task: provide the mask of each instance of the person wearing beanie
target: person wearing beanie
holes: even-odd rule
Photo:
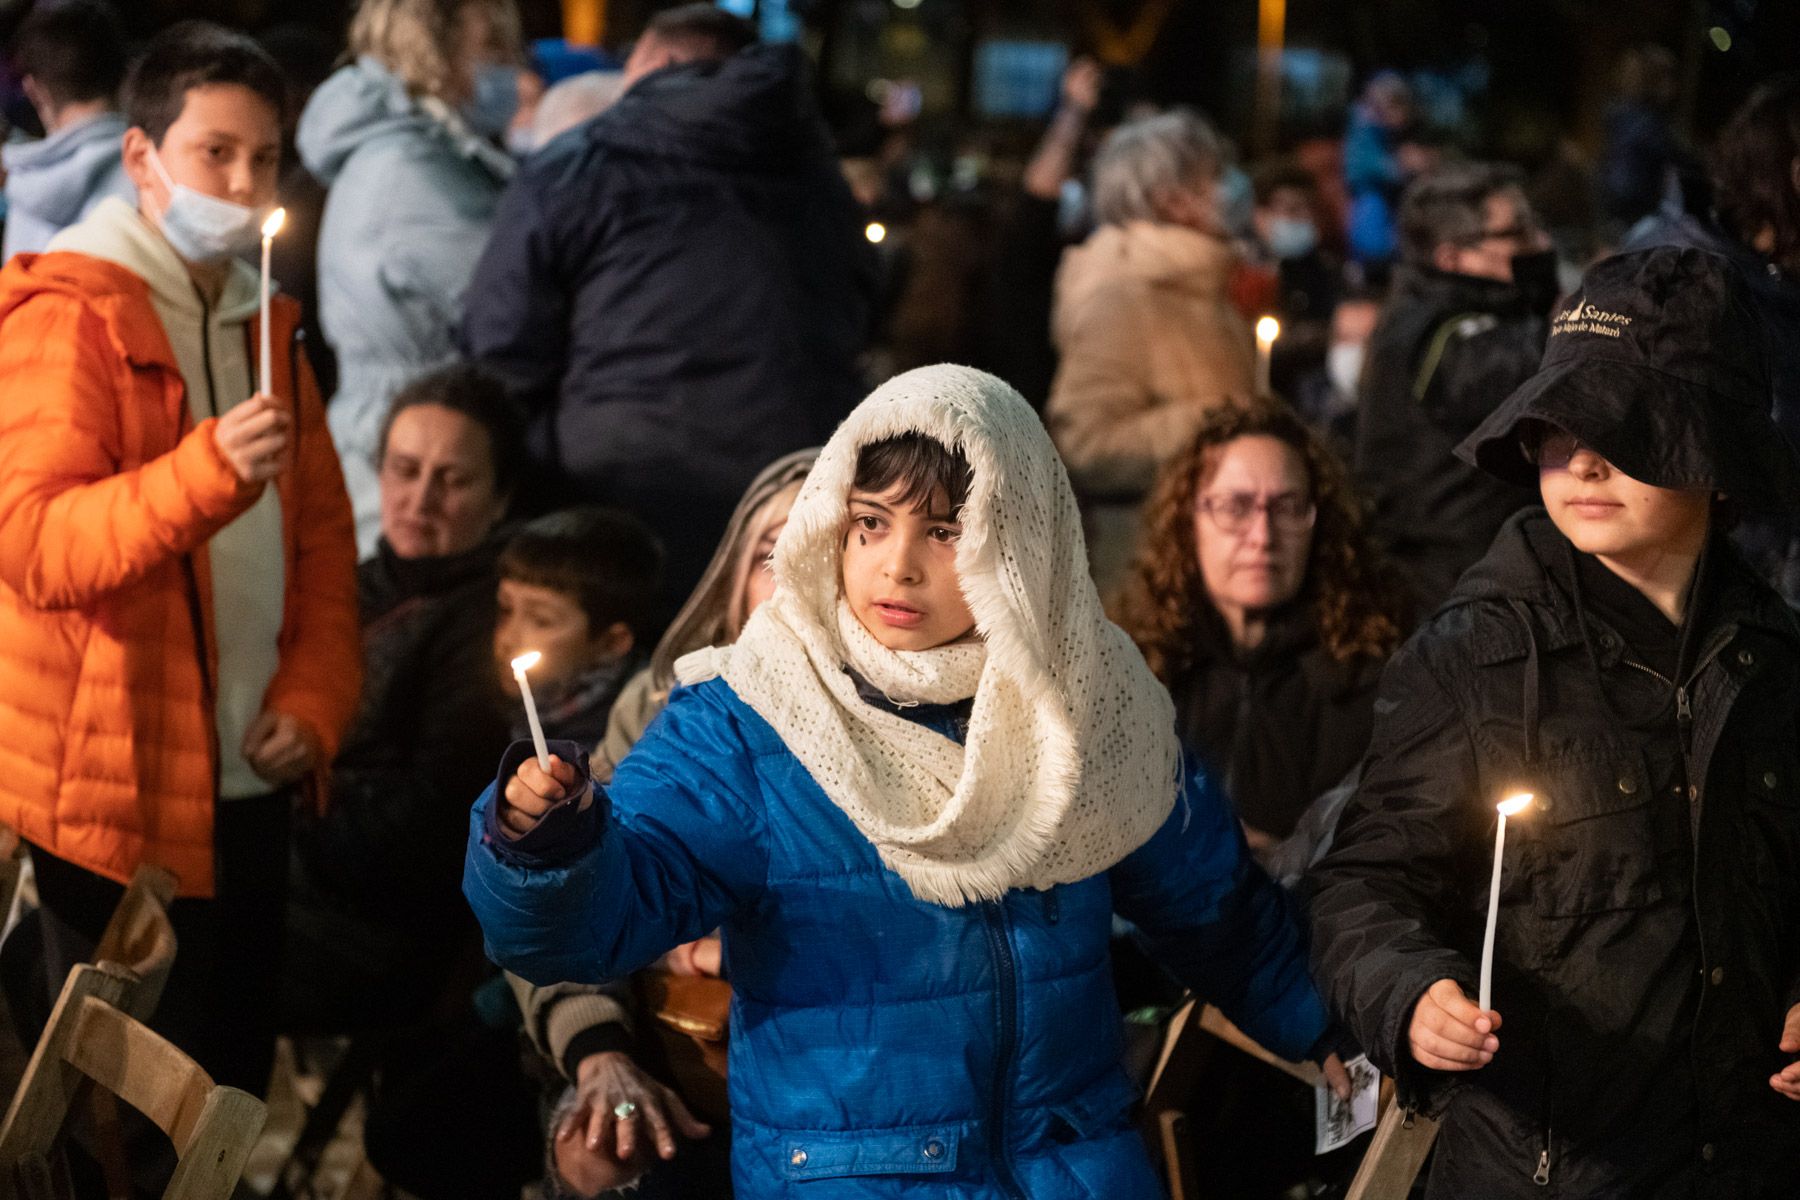
[[[1314,968],[1324,990],[1377,1064],[1397,1078],[1402,1103],[1442,1119],[1427,1197],[1789,1197],[1800,1174],[1800,625],[1768,584],[1749,569],[1726,535],[1735,515],[1800,503],[1800,462],[1768,415],[1769,385],[1755,315],[1731,264],[1699,250],[1663,248],[1604,259],[1553,321],[1543,365],[1457,451],[1494,476],[1538,488],[1543,504],[1515,515],[1438,613],[1397,653],[1384,674],[1365,777],[1314,877]],[[1506,829],[1489,1011],[1475,1001],[1500,800],[1523,791],[1534,800]]]
[[[1349,1090],[1284,897],[1250,858],[1227,800],[1180,752],[1171,702],[1125,634],[1105,619],[1085,561],[1075,496],[1040,418],[1013,388],[977,370],[937,365],[885,383],[838,428],[809,474],[774,549],[774,590],[731,645],[684,656],[670,703],[603,789],[589,780],[582,746],[556,742],[546,771],[525,742],[511,749],[473,812],[464,886],[495,961],[536,984],[616,978],[717,927],[732,988],[729,1073],[734,1191],[741,1200],[930,1194],[958,1200],[1150,1200],[1163,1194],[1135,1125],[1107,949],[1114,911],[1136,924],[1167,966],[1278,1055],[1322,1058],[1336,1087]],[[646,1097],[618,1102],[595,1139],[628,1164],[675,1154],[674,1134],[704,1130]]]

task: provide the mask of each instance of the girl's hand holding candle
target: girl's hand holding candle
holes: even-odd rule
[[[535,750],[535,758],[526,760],[506,785],[499,815],[502,829],[514,838],[529,832],[549,810],[586,788],[574,766],[549,753],[527,673],[542,660],[541,653],[533,651],[512,659],[511,664],[525,708]],[[591,801],[591,796],[583,796],[582,809]]]

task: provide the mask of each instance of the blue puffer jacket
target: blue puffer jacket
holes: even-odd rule
[[[492,787],[474,809],[464,885],[495,961],[535,982],[594,981],[627,974],[674,946],[722,926],[733,997],[730,1061],[734,1179],[739,1200],[929,1197],[942,1200],[1151,1200],[1163,1194],[1128,1113],[1135,1092],[1121,1067],[1122,1023],[1110,979],[1108,941],[1115,910],[1141,928],[1164,963],[1273,1051],[1298,1060],[1315,1051],[1327,1020],[1305,971],[1298,933],[1280,891],[1252,864],[1226,800],[1196,774],[1161,832],[1106,874],[1043,892],[1011,892],[1003,901],[950,909],[916,900],[771,729],[720,680],[680,690],[586,813],[564,804],[521,841],[508,844],[491,823]],[[961,733],[954,705],[903,710],[952,737]],[[532,751],[517,745],[502,762],[502,780]]]

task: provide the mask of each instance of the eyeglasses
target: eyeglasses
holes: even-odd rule
[[[1566,469],[1577,453],[1584,448],[1584,443],[1576,436],[1560,429],[1548,428],[1526,436],[1520,443],[1520,450],[1526,460],[1541,469],[1554,470]]]
[[[1309,496],[1296,492],[1281,493],[1264,498],[1252,493],[1234,492],[1202,497],[1196,505],[1197,511],[1203,513],[1223,532],[1229,535],[1240,535],[1247,530],[1258,512],[1266,512],[1272,527],[1288,533],[1298,533],[1311,528],[1317,517],[1316,505]]]

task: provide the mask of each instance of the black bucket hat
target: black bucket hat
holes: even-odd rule
[[[1579,293],[1555,315],[1541,367],[1487,418],[1457,449],[1458,456],[1495,476],[1536,489],[1538,469],[1520,452],[1522,424],[1544,421],[1573,435],[1632,479],[1663,488],[1721,490],[1755,509],[1800,507],[1800,460],[1771,417],[1772,391],[1760,320],[1733,265],[1717,255],[1691,248],[1661,247],[1609,257],[1587,270]]]

